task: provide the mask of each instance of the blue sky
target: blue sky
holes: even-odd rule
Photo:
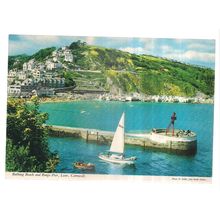
[[[111,37],[80,37],[62,36],[30,35],[9,35],[9,55],[27,54],[30,55],[36,52],[40,49],[53,46],[57,47],[66,46],[70,44],[74,41],[81,40],[85,42],[90,45],[96,45],[105,47],[118,49],[132,53],[141,54],[145,54],[169,58],[167,59],[172,59],[187,63],[192,64],[214,68],[215,66],[215,40],[199,39],[177,39],[155,38],[133,38]]]

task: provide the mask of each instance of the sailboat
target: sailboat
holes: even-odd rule
[[[103,153],[99,154],[99,158],[105,161],[114,163],[127,164],[134,164],[134,162],[136,159],[136,157],[132,157],[126,158],[124,156],[124,146],[125,148],[124,139],[124,128],[125,114],[123,111],[123,113],[120,120],[112,141],[110,149],[108,152],[109,153]]]

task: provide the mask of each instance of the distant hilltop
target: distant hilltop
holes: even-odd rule
[[[124,95],[135,94],[169,96],[194,97],[211,98],[214,94],[214,71],[213,69],[182,63],[177,61],[164,58],[147,55],[141,55],[133,54],[119,50],[88,45],[85,42],[77,41],[65,47],[59,48],[54,47],[42,49],[30,56],[25,54],[14,56],[9,56],[8,65],[9,70],[8,75],[9,94],[19,94],[23,91],[29,92],[34,90],[41,91],[44,96],[49,95],[53,88],[74,87],[85,89],[100,89],[108,91],[113,95]]]

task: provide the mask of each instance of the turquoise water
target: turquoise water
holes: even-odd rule
[[[128,132],[139,132],[148,131],[155,127],[166,127],[169,123],[171,114],[175,111],[177,114],[177,120],[174,127],[181,129],[189,129],[195,131],[198,137],[198,148],[196,156],[184,156],[152,151],[153,150],[147,150],[141,147],[126,146],[126,156],[137,156],[137,160],[135,166],[125,166],[108,163],[99,160],[98,155],[99,153],[109,149],[109,146],[103,145],[99,145],[92,143],[87,143],[83,140],[70,138],[49,138],[49,145],[52,151],[58,151],[61,161],[57,168],[57,172],[79,173],[84,171],[75,170],[72,166],[73,161],[83,160],[94,163],[96,166],[94,173],[99,174],[143,175],[180,176],[191,176],[208,177],[212,176],[212,146],[213,124],[213,105],[204,104],[154,103],[130,102],[115,102],[93,101],[77,101],[79,102],[59,103],[46,103],[41,105],[41,111],[49,113],[49,117],[48,124],[67,126],[74,127],[91,128],[114,131],[116,128],[123,110],[126,114],[125,130]]]

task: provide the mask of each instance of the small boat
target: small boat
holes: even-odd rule
[[[95,165],[91,163],[78,162],[74,162],[76,163],[73,163],[73,165],[75,168],[87,170],[91,170],[95,169]]]
[[[127,164],[134,164],[136,157],[132,157],[126,158],[124,155],[124,146],[125,148],[124,139],[124,124],[125,114],[123,113],[119,122],[118,126],[114,135],[113,139],[109,152],[99,154],[99,158],[105,161],[114,163]]]

